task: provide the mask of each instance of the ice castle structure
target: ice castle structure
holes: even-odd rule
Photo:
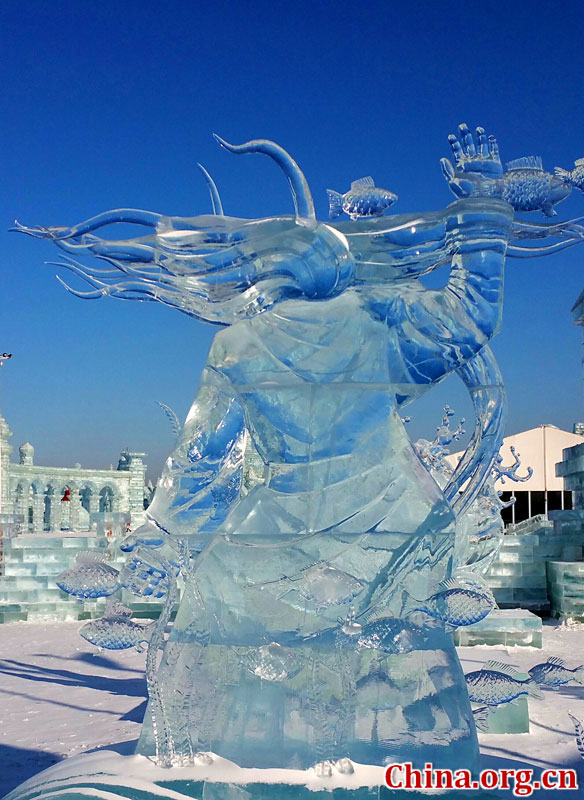
[[[463,127],[450,140],[455,164],[444,158],[441,168],[456,201],[437,212],[385,216],[371,179],[354,182],[345,222],[318,222],[307,181],[294,160],[275,143],[258,139],[237,147],[218,140],[230,152],[267,154],[283,169],[292,189],[296,215],[253,220],[224,216],[216,188],[208,176],[215,214],[182,219],[129,209],[107,212],[72,227],[18,228],[53,243],[69,256],[62,264],[91,286],[78,296],[157,300],[222,328],[215,336],[195,399],[147,513],[148,522],[128,539],[127,587],[139,594],[152,578],[145,565],[167,574],[170,597],[178,567],[185,587],[175,622],[166,641],[161,630],[151,638],[148,654],[149,707],[137,752],[169,770],[154,782],[184,797],[232,797],[196,782],[211,762],[263,769],[310,770],[350,787],[353,763],[382,767],[392,761],[478,769],[476,733],[463,675],[452,641],[452,630],[483,617],[490,605],[472,576],[489,562],[500,539],[488,534],[477,543],[472,524],[457,525],[490,474],[501,443],[504,412],[503,382],[488,343],[501,325],[505,257],[540,255],[583,241],[584,228],[576,223],[529,223],[517,220],[514,212],[542,208],[548,215],[571,187],[546,191],[541,169],[502,170],[496,139]],[[476,418],[471,445],[447,481],[436,481],[410,440],[401,417],[403,410],[451,373],[457,373],[472,397]],[[87,796],[100,777],[88,764],[91,780],[62,766],[49,796]],[[102,239],[97,232],[112,222],[136,223],[150,232],[128,241]],[[442,289],[428,289],[420,279],[445,263],[451,270]],[[39,787],[51,774],[11,793],[10,800],[45,797]],[[262,464],[261,477],[244,487],[242,476],[249,460]],[[77,260],[96,255],[107,267],[89,268]],[[229,782],[229,767],[207,779]],[[124,782],[107,779],[109,795]],[[256,796],[232,787],[233,797]]]

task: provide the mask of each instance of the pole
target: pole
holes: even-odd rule
[[[2,458],[2,441],[3,443],[2,434],[2,423],[3,419],[1,413],[1,407],[0,410],[0,514],[2,513],[3,499],[3,488],[2,483],[3,479]],[[5,352],[0,355],[0,367],[3,366],[5,361],[9,360],[13,355]]]

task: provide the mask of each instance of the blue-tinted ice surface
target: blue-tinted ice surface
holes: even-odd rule
[[[93,287],[79,296],[158,300],[205,321],[225,326],[214,339],[195,399],[149,508],[150,523],[131,540],[133,569],[125,570],[122,583],[138,594],[152,590],[153,575],[167,593],[166,622],[178,567],[186,589],[160,664],[156,658],[163,628],[153,633],[148,656],[150,711],[138,749],[169,765],[192,760],[199,751],[213,751],[247,767],[308,767],[316,761],[346,757],[369,765],[404,759],[439,766],[477,766],[477,740],[465,683],[446,624],[483,615],[485,598],[470,579],[454,595],[477,606],[465,616],[449,606],[453,590],[436,588],[458,568],[483,570],[492,558],[499,525],[490,520],[485,527],[477,501],[491,472],[502,438],[504,400],[501,377],[488,343],[501,324],[504,258],[545,254],[583,240],[578,222],[532,224],[514,220],[514,211],[541,207],[547,214],[571,189],[564,181],[555,195],[541,170],[524,169],[519,178],[503,173],[496,142],[478,128],[476,141],[464,125],[451,141],[455,164],[443,159],[443,172],[457,200],[439,212],[361,217],[335,224],[317,222],[308,183],[291,157],[273,142],[258,140],[236,147],[219,140],[231,152],[269,154],[285,172],[294,193],[296,216],[249,220],[214,215],[178,219],[130,209],[108,212],[71,228],[22,229],[31,235],[51,240],[73,257],[96,255],[110,266],[89,269],[72,258],[63,264]],[[456,469],[439,480],[409,439],[400,416],[404,407],[456,371],[471,393],[476,416],[473,441]],[[94,232],[115,221],[151,227],[151,234],[125,242],[103,239]],[[419,278],[447,263],[451,272],[443,289],[427,289]],[[215,211],[222,209],[216,188],[206,172]],[[407,597],[426,600],[425,611],[413,608]]]

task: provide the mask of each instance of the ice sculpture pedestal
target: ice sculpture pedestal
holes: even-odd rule
[[[129,800],[417,800],[429,794],[414,791],[390,790],[385,784],[385,768],[354,764],[354,773],[346,775],[335,772],[329,776],[320,777],[312,770],[276,770],[242,769],[225,760],[215,757],[212,764],[164,769],[153,764],[151,760],[140,756],[121,756],[111,751],[101,751],[68,759],[35,776],[7,795],[4,800],[93,800],[99,797],[117,798]],[[499,795],[489,791],[464,791],[465,800],[495,800]],[[460,800],[460,791],[441,791],[439,797],[443,800]]]
[[[496,609],[490,612],[487,617],[472,625],[456,630],[453,635],[456,646],[494,645],[511,646],[542,647],[542,619],[526,609]]]
[[[491,710],[489,716],[487,734],[506,734],[529,733],[530,729],[529,719],[528,702],[527,697],[523,696],[518,698],[512,703],[505,703]],[[519,674],[515,677],[522,679],[528,677],[527,674]]]

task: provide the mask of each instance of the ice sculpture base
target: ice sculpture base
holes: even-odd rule
[[[215,755],[212,764],[188,767],[160,768],[144,756],[123,756],[111,751],[101,751],[68,759],[47,769],[10,792],[3,800],[96,800],[100,798],[134,800],[275,800],[397,800],[412,800],[429,796],[421,792],[390,790],[384,784],[385,771],[383,767],[354,764],[354,773],[347,775],[335,771],[330,777],[318,777],[313,770],[275,770],[244,769]],[[492,792],[464,791],[465,800],[489,800],[498,796]],[[440,800],[460,800],[460,792],[440,792]]]
[[[186,760],[197,751],[211,751],[243,767],[267,769],[280,768],[307,770],[316,762],[348,758],[357,763],[384,765],[390,762],[411,762],[419,768],[427,761],[440,768],[455,768],[463,763],[471,769],[478,768],[479,751],[464,678],[451,636],[440,626],[417,627],[403,620],[386,618],[363,628],[359,648],[356,636],[323,635],[312,639],[310,644],[284,648],[273,644],[281,652],[257,664],[258,648],[226,645],[201,645],[173,629],[168,658],[178,655],[188,666],[188,705],[185,710],[184,694],[161,672],[162,699],[173,735],[173,753]],[[151,713],[146,713],[137,752],[150,757],[156,753]],[[409,652],[390,653],[386,650],[400,648]]]

